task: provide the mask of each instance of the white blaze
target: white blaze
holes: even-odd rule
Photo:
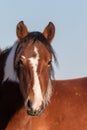
[[[42,103],[43,99],[43,97],[41,91],[40,84],[37,72],[38,64],[39,58],[39,54],[37,49],[35,46],[34,51],[36,53],[36,57],[33,57],[29,58],[29,60],[33,68],[34,78],[34,87],[33,85],[34,96],[33,109],[36,110],[37,109],[38,110]]]
[[[12,81],[14,81],[18,82],[17,75],[16,77],[16,72],[14,70],[14,59],[15,53],[18,43],[17,41],[16,41],[13,46],[6,60],[4,71],[4,77],[2,82],[4,82],[8,79]]]

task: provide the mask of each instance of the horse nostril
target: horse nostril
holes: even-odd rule
[[[30,103],[32,102],[28,100],[27,103],[28,108],[31,108],[32,103]]]
[[[27,114],[30,115],[35,116],[39,116],[44,108],[44,106],[43,101],[41,105],[38,109],[36,109],[32,108],[32,102],[28,99],[26,103],[27,110]]]

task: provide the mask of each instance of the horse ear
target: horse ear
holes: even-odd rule
[[[51,22],[49,22],[49,23],[45,29],[44,30],[43,34],[48,41],[50,44],[53,38],[54,38],[55,32],[55,27],[53,23]]]
[[[16,34],[17,36],[19,41],[21,41],[24,37],[28,35],[28,30],[26,26],[23,21],[20,21],[17,25],[16,30]]]

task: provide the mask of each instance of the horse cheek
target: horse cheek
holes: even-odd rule
[[[43,96],[44,94],[45,96],[45,92],[46,92],[49,79],[49,75],[46,68],[44,69],[43,70],[39,77],[41,88]]]

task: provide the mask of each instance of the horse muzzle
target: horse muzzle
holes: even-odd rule
[[[41,105],[38,110],[37,108],[36,110],[32,108],[32,104],[28,99],[27,106],[27,113],[32,116],[39,116],[44,108],[44,104],[43,101]]]

